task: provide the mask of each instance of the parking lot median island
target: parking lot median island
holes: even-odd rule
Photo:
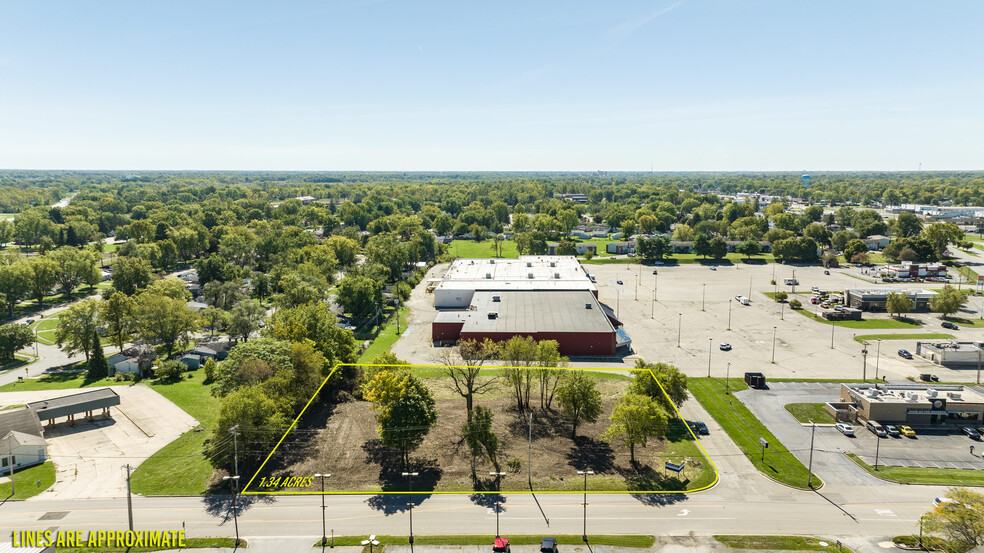
[[[969,469],[946,469],[915,467],[899,467],[879,465],[877,472],[871,464],[869,464],[853,453],[847,453],[848,457],[869,473],[882,479],[905,484],[977,486],[984,486],[984,471]]]
[[[879,340],[922,340],[952,339],[955,337],[951,334],[941,333],[899,333],[897,334],[875,334],[855,335],[854,340],[860,343],[866,342],[873,342]]]
[[[731,395],[735,392],[748,388],[741,379],[730,379],[730,394],[726,394],[725,378],[692,378],[687,381],[689,389],[695,398],[721,426],[757,469],[765,475],[782,483],[796,488],[807,489],[807,469],[751,412],[741,401]],[[766,440],[769,444],[763,460],[760,438]],[[818,487],[823,483],[815,473],[812,480],[814,488]]]
[[[414,545],[488,545],[490,549],[496,535],[414,535]],[[602,545],[627,548],[652,548],[656,540],[653,535],[592,535],[588,534],[588,543],[592,545]],[[510,545],[539,545],[546,534],[541,535],[504,535],[509,541]],[[329,539],[329,545],[337,546],[353,546],[360,545],[366,536],[337,536]],[[558,545],[580,545],[584,543],[581,535],[564,535],[548,534],[556,539]],[[404,545],[408,540],[407,536],[388,536],[375,536],[381,546]],[[312,546],[321,548],[321,540],[317,540]],[[375,551],[379,550],[378,546]]]

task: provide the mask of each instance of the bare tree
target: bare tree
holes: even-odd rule
[[[467,413],[470,420],[474,402],[474,396],[488,391],[496,384],[496,378],[479,379],[481,368],[485,361],[497,358],[499,349],[498,344],[486,338],[484,341],[466,340],[461,341],[457,349],[457,357],[453,350],[449,349],[442,352],[442,362],[446,367],[445,374],[451,378],[453,389],[465,399]]]

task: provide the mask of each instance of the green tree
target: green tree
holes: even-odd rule
[[[34,343],[35,339],[34,334],[28,326],[14,323],[0,325],[0,360],[13,360],[16,352]]]
[[[300,274],[296,272],[289,272],[281,278],[278,284],[281,291],[274,300],[283,308],[290,308],[314,302],[320,301],[323,296],[323,283]]]
[[[780,291],[775,293],[775,301],[778,302],[785,302],[788,298],[788,293],[784,291]]]
[[[241,387],[221,399],[219,419],[212,433],[208,448],[208,456],[216,467],[232,467],[234,450],[228,445],[229,431],[235,425],[239,426],[240,435],[237,441],[240,460],[245,458],[244,452],[252,445],[278,440],[291,423],[292,419],[281,404],[268,396],[260,385]]]
[[[13,317],[15,307],[31,290],[33,274],[29,264],[22,261],[18,261],[10,264],[0,265],[0,293],[8,310],[9,317]]]
[[[900,292],[888,292],[886,299],[886,311],[897,317],[901,317],[902,314],[911,312],[915,306],[914,300],[904,293]]]
[[[119,348],[120,353],[129,339],[134,327],[133,320],[135,303],[133,299],[122,292],[114,291],[106,301],[101,303],[99,315],[99,321],[105,327],[112,344]]]
[[[696,255],[700,255],[705,259],[712,253],[710,241],[706,233],[698,233],[695,238],[692,247],[692,252]]]
[[[113,288],[125,294],[132,296],[139,290],[145,287],[152,282],[154,273],[151,265],[149,261],[145,259],[137,257],[119,257],[113,267],[114,271],[112,277]]]
[[[220,309],[213,306],[209,306],[199,312],[199,319],[202,325],[203,329],[209,331],[210,336],[214,336],[217,330],[224,329],[228,320],[228,313]]]
[[[99,311],[100,303],[97,299],[86,299],[71,305],[66,309],[60,312],[55,334],[55,341],[58,347],[70,355],[74,355],[78,353],[83,353],[88,363],[93,347],[93,339],[97,326],[96,317]]]
[[[325,243],[334,253],[335,257],[340,265],[344,267],[352,265],[355,262],[358,251],[358,242],[345,237],[336,235],[329,238]]]
[[[29,263],[32,271],[31,291],[32,297],[36,299],[39,307],[43,306],[44,297],[51,292],[57,281],[58,265],[46,256],[38,256],[31,259]]]
[[[258,301],[245,299],[240,301],[233,306],[229,313],[227,325],[227,330],[230,335],[241,338],[243,342],[247,342],[250,335],[260,329],[259,325],[263,320],[266,314],[266,310],[262,307]]]
[[[843,251],[844,253],[845,260],[850,261],[857,255],[868,253],[869,250],[866,244],[860,239],[853,239],[847,243]]]
[[[493,465],[495,472],[500,472],[500,465],[498,460],[499,444],[499,439],[492,429],[493,415],[490,409],[479,405],[469,417],[462,430],[463,435],[472,455],[472,480],[477,480],[475,459],[479,457],[484,458]]]
[[[498,343],[486,338],[484,341],[470,340],[461,340],[458,345],[458,353],[464,362],[458,363],[449,355],[445,355],[444,363],[447,367],[443,371],[451,380],[453,389],[466,401],[466,414],[471,417],[475,395],[486,393],[496,385],[496,378],[479,379],[480,367],[485,361],[497,358],[501,349]],[[446,353],[450,354],[452,350],[448,349]]]
[[[92,338],[92,354],[87,364],[87,375],[89,380],[96,380],[109,376],[109,366],[102,347],[98,331],[94,331]]]
[[[934,311],[939,312],[945,318],[959,311],[960,307],[966,302],[968,294],[950,286],[947,286],[938,291],[936,295],[930,298],[930,308]]]
[[[630,392],[646,395],[654,399],[668,412],[674,412],[674,406],[679,407],[687,398],[687,376],[676,367],[665,363],[647,363],[639,358],[634,365],[636,370],[633,381],[628,388]]]
[[[649,396],[633,393],[627,393],[615,406],[610,418],[611,424],[602,436],[604,440],[609,441],[619,440],[630,447],[630,461],[635,464],[634,449],[637,444],[645,448],[649,437],[661,437],[665,435],[668,423],[668,417],[665,411]]]
[[[163,279],[154,281],[144,289],[143,293],[168,297],[174,299],[181,300],[186,302],[192,299],[191,294],[182,280],[175,277],[170,277]]]
[[[213,357],[209,357],[206,361],[203,368],[204,369],[205,381],[207,383],[211,383],[214,379],[217,366],[217,363]]]
[[[902,212],[897,217],[893,231],[893,235],[900,237],[909,237],[919,235],[923,228],[922,221],[915,214],[907,212]]]
[[[595,422],[602,411],[601,393],[596,389],[594,380],[589,377],[585,372],[577,370],[567,372],[563,379],[563,382],[558,390],[558,400],[563,412],[572,422],[572,439],[576,438],[578,425],[582,422]]]
[[[380,371],[365,385],[363,397],[374,404],[373,408],[377,411],[378,432],[382,443],[388,447],[397,448],[401,451],[401,455],[404,466],[409,465],[409,454],[420,445],[438,418],[434,399],[430,391],[423,382],[407,370],[398,371]]]
[[[756,240],[746,240],[746,241],[738,245],[736,249],[736,252],[750,260],[753,257],[761,254],[761,245]]]
[[[136,331],[139,336],[149,343],[156,344],[161,347],[165,357],[170,357],[174,352],[176,347],[183,345],[197,328],[197,318],[194,312],[188,308],[186,301],[166,296],[144,292],[137,297],[134,311]]]
[[[354,363],[358,358],[357,353],[358,347],[351,330],[340,328],[336,323],[336,316],[325,302],[316,304],[307,304],[287,309],[278,309],[272,316],[267,330],[272,337],[295,342],[310,340],[325,359],[324,376],[338,363]],[[343,377],[354,381],[359,374],[351,367],[341,367],[333,379]]]
[[[968,548],[984,544],[984,494],[967,488],[948,488],[944,496],[950,498],[954,502],[943,502],[936,506],[928,513],[924,517],[923,527],[926,532],[939,535],[948,540],[959,542]]]
[[[372,315],[377,307],[381,304],[381,287],[379,282],[370,278],[359,275],[348,275],[339,282],[337,300],[346,312],[352,313],[354,317],[364,318]]]
[[[921,235],[932,247],[938,259],[943,259],[945,250],[950,243],[956,243],[962,240],[964,235],[963,231],[953,223],[933,223],[923,229]]]
[[[241,283],[234,280],[221,282],[219,281],[212,281],[206,284],[203,288],[203,295],[207,303],[212,306],[225,311],[231,310],[233,306],[242,300],[246,297],[241,288]]]
[[[710,240],[710,254],[713,259],[718,260],[723,259],[727,254],[727,243],[725,239],[720,236],[716,236]]]

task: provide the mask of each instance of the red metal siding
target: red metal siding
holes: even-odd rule
[[[432,325],[432,341],[454,341],[458,340],[464,323],[460,322],[442,323],[434,322]]]
[[[498,333],[460,332],[460,339],[482,340],[488,338],[494,341],[505,341],[515,336],[531,336],[535,341],[552,340],[557,340],[559,352],[563,355],[576,355],[580,356],[599,355],[616,355],[616,338],[614,332],[606,333],[551,333],[547,332],[541,333]]]

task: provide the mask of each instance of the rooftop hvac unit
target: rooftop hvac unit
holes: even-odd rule
[[[590,303],[586,303],[585,305],[585,309],[592,309],[592,305]]]
[[[870,388],[866,390],[866,395],[873,398],[877,398],[879,395],[880,391],[876,388]]]
[[[909,400],[917,400],[918,398],[918,394],[919,393],[910,391],[906,393],[906,398]]]
[[[937,390],[930,388],[929,387],[926,391],[926,396],[931,398],[935,398],[938,394]]]
[[[532,262],[527,262],[526,266],[528,267],[532,267]]]
[[[560,273],[555,273],[554,276],[555,279],[560,279]]]
[[[550,262],[550,267],[556,267],[556,262]]]
[[[501,301],[501,297],[497,295],[495,296],[493,296],[492,299],[493,302],[499,302]]]
[[[497,313],[495,312],[489,312],[488,315],[488,319],[492,320],[497,319]]]
[[[486,273],[485,278],[487,279],[491,279],[492,277],[491,273]]]
[[[948,397],[952,399],[960,399],[961,397],[961,393],[959,392],[948,392]]]
[[[490,264],[495,264],[495,260],[494,259],[490,259]]]
[[[528,273],[528,279],[532,279],[534,278],[534,274],[532,273]]]

